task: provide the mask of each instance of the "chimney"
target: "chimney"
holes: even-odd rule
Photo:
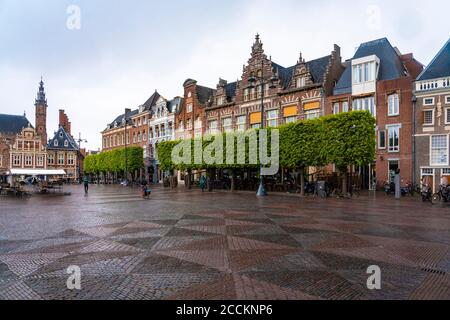
[[[64,128],[65,131],[70,135],[71,135],[71,122],[69,122],[68,118],[63,109],[60,109],[59,112],[59,126]]]

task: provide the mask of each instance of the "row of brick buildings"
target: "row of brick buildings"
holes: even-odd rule
[[[24,113],[23,116],[0,114],[0,182],[6,182],[12,175],[13,171],[23,172],[22,176],[27,176],[34,175],[45,176],[51,170],[64,170],[65,174],[60,175],[60,177],[69,181],[75,181],[79,179],[80,172],[82,172],[82,162],[84,151],[80,149],[77,143],[71,133],[71,124],[64,110],[59,110],[59,127],[51,139],[47,140],[47,113],[48,105],[44,88],[44,82],[41,80],[35,103],[35,126],[33,126]]]
[[[125,115],[121,115],[102,132],[104,150],[124,145],[124,132],[128,132],[130,144],[140,145],[146,150],[147,164],[147,173],[157,172],[157,156],[154,150],[157,143],[164,140],[183,139],[236,130],[246,130],[260,127],[262,122],[271,127],[306,119],[355,110],[369,110],[377,120],[377,153],[372,165],[353,169],[359,172],[364,186],[371,189],[392,178],[393,172],[400,168],[404,180],[417,182],[425,175],[434,175],[436,181],[438,176],[450,174],[448,137],[450,132],[450,111],[444,105],[450,106],[448,94],[449,50],[448,43],[426,69],[411,53],[403,54],[385,38],[361,44],[351,59],[342,61],[340,46],[334,45],[329,55],[308,61],[301,54],[295,64],[289,67],[282,67],[265,54],[261,40],[258,34],[251,49],[251,57],[244,66],[239,80],[232,83],[220,78],[216,88],[209,88],[198,84],[196,80],[188,79],[183,83],[184,95],[169,101],[155,94],[143,105],[134,111],[129,110],[129,119],[131,126],[126,127]],[[154,121],[160,124],[155,108],[157,99],[161,99],[164,111],[164,130],[155,131]],[[259,85],[249,85],[254,77],[265,79],[266,84],[262,93]],[[442,161],[436,163],[438,149],[442,154]],[[261,115],[261,100],[263,100],[265,113]],[[155,140],[162,132],[164,139]]]

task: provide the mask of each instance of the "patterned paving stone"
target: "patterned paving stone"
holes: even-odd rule
[[[272,299],[450,299],[450,217],[447,209],[422,203],[420,199],[406,198],[396,201],[382,195],[371,196],[363,195],[355,200],[304,198],[294,196],[274,195],[258,200],[251,193],[202,192],[154,188],[150,202],[139,198],[139,189],[95,185],[87,198],[80,186],[67,186],[73,196],[58,198],[32,197],[26,203],[14,198],[2,198],[2,213],[0,217],[0,299],[220,299],[266,300]],[[67,266],[80,266],[82,277],[82,291],[67,290]],[[381,270],[381,290],[369,290],[366,283],[368,278],[367,267],[377,265]]]

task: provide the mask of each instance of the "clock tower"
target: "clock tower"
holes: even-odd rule
[[[44,87],[44,83],[41,76],[41,79],[38,94],[37,92],[37,97],[35,101],[35,121],[36,131],[40,137],[43,145],[47,145],[47,133],[46,128],[47,110],[47,106],[48,108]]]

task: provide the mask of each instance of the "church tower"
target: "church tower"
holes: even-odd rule
[[[46,127],[47,111],[47,106],[48,108],[44,87],[44,83],[41,76],[41,79],[38,94],[37,92],[37,97],[35,101],[35,126],[36,132],[40,135],[41,139],[43,145],[47,146],[47,131]]]

